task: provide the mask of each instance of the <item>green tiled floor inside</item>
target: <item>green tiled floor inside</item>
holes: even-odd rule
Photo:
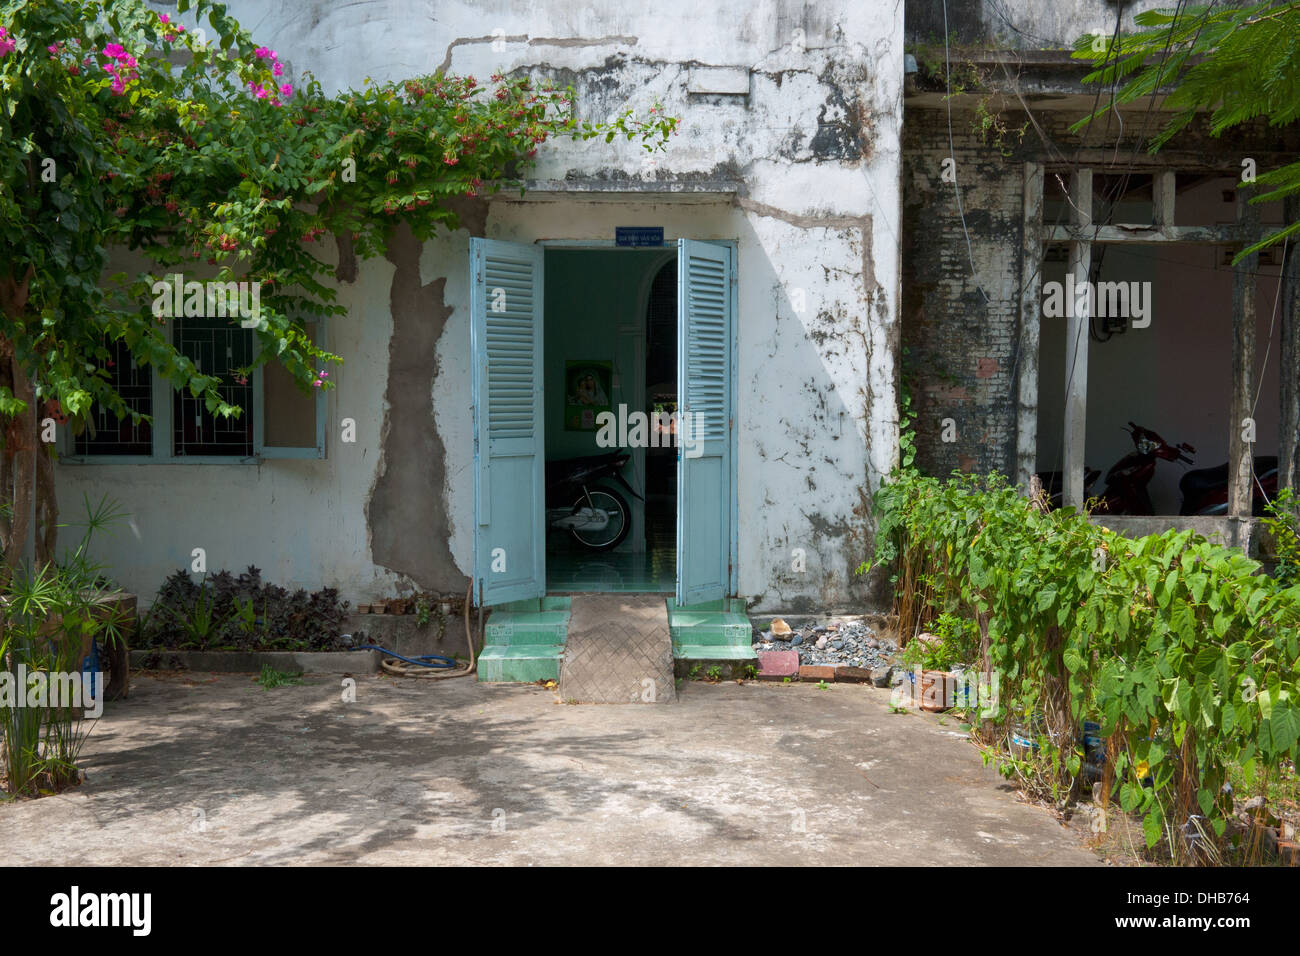
[[[675,590],[676,570],[676,551],[674,546],[660,546],[638,553],[577,551],[567,548],[547,551],[547,590],[551,593],[587,592],[656,592],[671,593]]]
[[[547,593],[601,592],[674,593],[676,586],[676,499],[670,495],[650,495],[645,508],[645,525],[643,550],[630,551],[631,536],[619,548],[609,552],[595,552],[584,548],[562,532],[551,531],[546,540]]]

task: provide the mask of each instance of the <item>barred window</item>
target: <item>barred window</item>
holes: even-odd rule
[[[234,370],[252,364],[255,333],[225,319],[178,317],[173,320],[173,342],[179,353],[192,360],[203,374],[221,379],[218,391],[225,402],[239,406],[243,411],[239,417],[221,417],[208,411],[202,394],[196,399],[186,388],[175,392],[173,399],[173,454],[178,457],[191,455],[250,457],[254,454],[254,390],[250,381],[238,382],[233,375]]]
[[[75,438],[74,448],[77,455],[105,455],[150,456],[153,450],[151,424],[145,421],[136,424],[130,416],[119,418],[111,411],[97,404],[87,417],[85,430]],[[146,416],[153,414],[152,372],[149,367],[136,364],[126,343],[120,340],[107,343],[110,356],[106,366],[114,388],[130,410]]]
[[[250,367],[258,347],[256,332],[226,318],[175,317],[170,320],[170,336],[178,352],[193,361],[201,373],[218,378],[217,391],[223,400],[242,409],[238,418],[222,418],[208,411],[204,395],[195,399],[186,387],[177,391],[150,366],[136,366],[127,346],[112,342],[104,368],[129,409],[152,417],[152,423],[134,424],[129,417],[119,420],[113,413],[97,405],[90,411],[82,434],[68,439],[61,430],[60,447],[68,461],[91,462],[248,462],[276,458],[325,459],[325,421],[327,402],[323,388],[305,390],[277,361],[252,371],[244,382],[236,379],[235,370]],[[313,319],[302,323],[308,339],[323,347],[325,333],[324,322]]]

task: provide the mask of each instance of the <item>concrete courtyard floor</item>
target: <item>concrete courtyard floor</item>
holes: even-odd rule
[[[265,690],[247,676],[188,674],[135,677],[130,699],[109,706],[84,749],[85,783],[60,795],[0,805],[0,859],[11,865],[323,864],[864,865],[1097,865],[1101,859],[1043,809],[1022,803],[949,719],[888,712],[888,692],[861,685],[683,684],[676,704],[569,706],[539,687],[358,677],[355,703],[343,702],[340,677],[307,676],[302,684]]]

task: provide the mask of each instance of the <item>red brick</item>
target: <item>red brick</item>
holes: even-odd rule
[[[872,670],[842,663],[835,666],[835,680],[839,682],[862,683],[871,683],[872,675]]]
[[[759,679],[766,680],[781,681],[788,677],[793,679],[797,677],[800,669],[798,651],[757,651],[759,674]]]
[[[802,665],[799,669],[799,680],[804,681],[815,682],[822,681],[833,682],[835,678],[835,667],[831,665]]]

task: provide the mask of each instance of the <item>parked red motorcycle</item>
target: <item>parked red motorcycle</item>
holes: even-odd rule
[[[1186,453],[1195,453],[1195,448],[1185,443],[1171,446],[1154,432],[1130,421],[1129,428],[1136,451],[1124,457],[1106,475],[1106,487],[1093,513],[1123,515],[1152,515],[1153,511],[1147,488],[1154,474],[1157,460],[1178,461],[1192,465],[1193,459]],[[1229,492],[1229,465],[1225,462],[1217,467],[1189,470],[1180,479],[1179,487],[1182,497],[1180,515],[1226,515]],[[1254,460],[1252,512],[1256,516],[1264,514],[1268,504],[1278,493],[1278,460],[1276,456],[1257,456]]]
[[[1096,501],[1092,513],[1116,515],[1153,515],[1154,511],[1148,490],[1158,460],[1179,461],[1189,464],[1194,462],[1188,453],[1195,453],[1195,448],[1186,443],[1171,445],[1154,432],[1130,421],[1127,429],[1134,443],[1135,451],[1125,456],[1107,471],[1105,489]]]
[[[1229,466],[1227,462],[1217,467],[1188,471],[1179,482],[1182,498],[1181,515],[1226,515],[1229,495]],[[1268,503],[1276,497],[1278,488],[1278,458],[1274,456],[1256,456],[1254,460],[1254,473],[1251,480],[1253,493],[1252,510],[1254,517],[1265,514]]]

